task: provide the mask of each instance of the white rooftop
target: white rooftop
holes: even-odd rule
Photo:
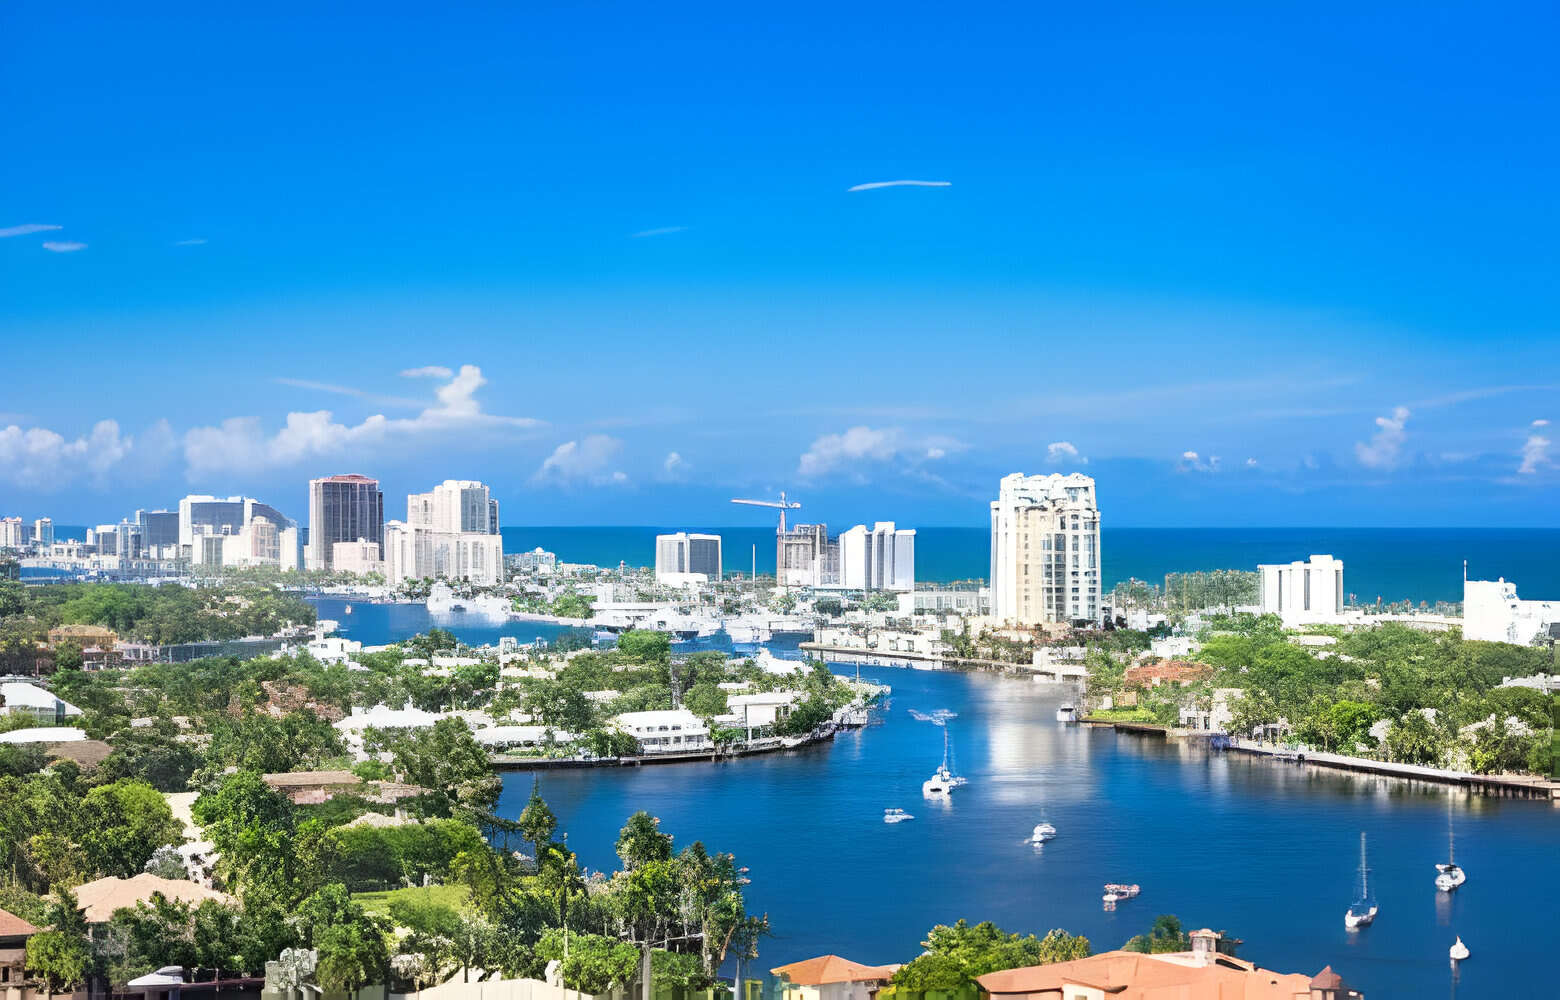
[[[24,682],[0,682],[0,698],[6,707],[21,707],[36,711],[57,712],[57,706],[63,705],[63,711],[65,716],[80,716],[82,713],[80,709],[58,698],[51,692],[39,686]]]
[[[31,727],[0,733],[0,744],[23,744],[77,742],[87,739],[84,730],[72,727]]]

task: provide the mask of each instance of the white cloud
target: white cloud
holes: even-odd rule
[[[1549,419],[1538,419],[1531,422],[1532,430],[1522,448],[1522,460],[1517,471],[1521,475],[1534,475],[1544,468],[1553,465],[1549,452],[1552,441],[1539,431],[1549,426]]]
[[[1220,468],[1221,460],[1219,456],[1210,455],[1205,461],[1197,451],[1188,450],[1183,452],[1177,467],[1178,471],[1191,471],[1207,473],[1217,472]]]
[[[353,426],[335,422],[331,410],[288,413],[283,427],[269,436],[258,417],[233,417],[216,426],[192,428],[184,436],[185,456],[190,472],[237,471],[289,465],[312,458],[342,453],[348,449],[373,447],[388,440],[483,427],[529,428],[541,427],[544,422],[530,418],[502,416],[484,413],[474,394],[486,382],[477,366],[464,365],[458,373],[449,373],[450,381],[436,390],[437,402],[423,409],[416,417],[390,419],[378,413]],[[416,369],[420,374],[433,375],[433,370]]]
[[[1254,468],[1258,466],[1258,461],[1253,457],[1248,457],[1244,463],[1247,468]]]
[[[1389,417],[1376,417],[1375,422],[1377,429],[1368,443],[1356,442],[1355,449],[1357,458],[1361,465],[1371,468],[1391,468],[1397,464],[1406,435],[1405,425],[1411,414],[1407,407],[1396,406]]]
[[[278,384],[310,390],[360,398],[380,404],[414,408],[424,405],[424,401],[401,397],[377,394],[354,387],[287,377],[279,377],[272,380]]]
[[[87,248],[87,244],[82,242],[66,241],[44,241],[41,246],[48,251],[58,253],[67,253],[79,251]]]
[[[6,238],[33,234],[43,232],[60,230],[62,226],[49,224],[23,224],[9,227],[0,228],[0,238]]]
[[[826,474],[842,468],[861,478],[862,466],[868,463],[883,463],[900,458],[907,469],[914,469],[926,462],[940,460],[967,448],[966,444],[951,436],[937,435],[915,438],[908,436],[899,428],[873,428],[863,425],[850,428],[842,433],[828,434],[817,437],[799,460],[798,475],[810,478]]]
[[[610,465],[622,448],[622,441],[609,436],[597,434],[562,443],[545,459],[532,478],[532,482],[561,484],[580,483],[622,483],[627,481],[627,475],[621,471],[608,471]]]
[[[858,192],[885,188],[906,186],[913,187],[950,187],[952,182],[944,181],[904,180],[870,182],[855,185],[847,189],[847,193]]]
[[[1088,464],[1088,458],[1082,456],[1076,446],[1067,441],[1051,442],[1047,447],[1047,462],[1053,464],[1072,462],[1079,464]]]
[[[678,225],[647,229],[633,233],[630,238],[638,239],[675,234],[686,231],[689,227]]]
[[[442,366],[431,365],[406,369],[400,372],[401,377],[412,378],[428,377],[446,379],[453,377],[452,369]]]
[[[137,464],[149,471],[160,467],[167,454],[171,433],[166,422],[159,422],[142,435],[140,441],[122,433],[116,420],[101,420],[85,435],[70,439],[50,429],[35,427],[25,429],[13,424],[0,430],[0,480],[18,486],[52,490],[72,485],[83,480],[102,486],[111,474],[134,457]]]
[[[687,471],[690,466],[677,451],[673,451],[668,453],[663,462],[663,472],[669,477],[675,477]]]
[[[807,452],[800,457],[798,473],[806,478],[826,473],[845,463],[867,460],[887,461],[898,453],[900,433],[897,429],[874,429],[864,426],[857,426],[849,429],[842,434],[827,434],[816,439]]]

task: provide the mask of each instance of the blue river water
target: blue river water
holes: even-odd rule
[[[965,917],[1037,934],[1057,926],[1088,936],[1097,951],[1117,947],[1163,912],[1243,938],[1242,955],[1278,971],[1314,973],[1329,963],[1372,999],[1433,995],[1530,996],[1553,933],[1552,901],[1560,895],[1560,809],[1546,802],[1468,796],[1437,786],[1313,769],[1105,730],[1058,724],[1053,717],[1066,692],[1028,680],[863,666],[861,676],[893,686],[878,723],[812,749],[730,762],[543,772],[540,786],[585,866],[610,871],[617,830],[635,809],[650,810],[681,846],[698,839],[751,867],[750,907],[770,915],[775,934],[761,944],[761,968],[832,951],[868,963],[907,961],[931,925]],[[441,623],[468,642],[552,636],[562,627],[517,621],[501,626],[429,617],[420,605],[358,605],[346,616],[339,601],[320,600],[320,613],[365,643],[385,643]],[[941,732],[910,713],[951,709],[954,764],[970,781],[944,806],[921,799],[920,785],[941,758]],[[1371,886],[1381,911],[1374,926],[1349,933],[1341,920],[1355,893],[1359,831],[1369,834]],[[1452,897],[1434,890],[1435,863],[1446,860],[1449,814],[1469,881]],[[530,789],[531,773],[507,773],[499,812],[517,818]],[[1100,887],[1112,881],[1139,882],[1143,895],[1105,911]],[[1058,838],[1037,850],[1023,841],[1042,819],[1059,828]],[[1452,976],[1447,950],[1459,934],[1474,953]],[[880,820],[888,807],[903,807],[917,818],[891,827]],[[795,641],[771,644],[781,656],[794,651]]]
[[[1101,542],[1105,588],[1132,577],[1161,585],[1166,573],[1218,569],[1254,569],[1259,562],[1290,562],[1319,552],[1344,560],[1346,589],[1360,603],[1383,601],[1460,601],[1463,561],[1468,560],[1469,575],[1477,579],[1504,578],[1518,582],[1520,596],[1544,599],[1560,596],[1560,529],[1406,528],[1116,528],[1106,525]],[[506,553],[543,547],[568,562],[639,566],[653,563],[655,534],[675,529],[650,527],[510,527],[502,528]],[[982,527],[918,527],[915,570],[918,580],[940,583],[989,576],[989,531]],[[722,534],[725,571],[749,572],[756,552],[758,573],[774,572],[774,532],[772,527],[693,528]]]

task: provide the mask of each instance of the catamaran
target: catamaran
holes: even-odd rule
[[[1366,834],[1362,831],[1360,835],[1360,862],[1359,866],[1360,894],[1355,903],[1346,911],[1344,919],[1345,927],[1352,930],[1370,925],[1376,917],[1378,910],[1377,904],[1371,899],[1368,886],[1368,868],[1366,862]]]
[[[1048,841],[1055,838],[1057,834],[1057,829],[1051,824],[1047,822],[1042,822],[1034,827],[1031,835],[1030,842],[1037,845]]]
[[[1454,833],[1452,823],[1451,801],[1448,799],[1448,862],[1444,864],[1436,864],[1438,874],[1435,879],[1435,884],[1438,890],[1449,892],[1454,891],[1466,881],[1466,872],[1455,863],[1454,848]]]

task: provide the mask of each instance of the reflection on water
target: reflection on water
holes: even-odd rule
[[[1207,752],[1202,746],[1055,722],[1063,690],[997,677],[864,667],[863,677],[895,688],[884,722],[811,750],[735,762],[543,773],[541,787],[586,865],[610,868],[617,829],[634,809],[649,809],[683,845],[697,838],[752,867],[751,906],[769,913],[777,934],[762,944],[765,967],[829,952],[872,963],[909,960],[931,924],[968,917],[1038,934],[1056,926],[1087,935],[1098,951],[1118,946],[1162,913],[1177,913],[1187,925],[1224,929],[1247,942],[1241,954],[1280,971],[1313,973],[1329,963],[1375,999],[1445,989],[1447,948],[1456,933],[1487,958],[1463,970],[1469,995],[1496,995],[1525,981],[1523,965],[1548,948],[1547,920],[1537,915],[1560,890],[1553,847],[1558,816],[1543,803],[1506,799],[1456,799],[1457,853],[1471,877],[1456,899],[1433,889],[1434,864],[1446,854],[1446,789]],[[910,717],[910,710],[952,709],[954,752],[967,783],[945,800],[923,800],[919,788],[941,758],[941,732]],[[1355,888],[1359,831],[1371,837],[1372,886],[1382,912],[1373,926],[1350,936],[1342,920]],[[501,809],[513,817],[522,809],[532,776],[509,774]],[[1139,882],[1143,894],[1106,910],[1100,901],[1106,882]],[[1037,850],[1026,838],[1042,819],[1058,827],[1059,836]],[[884,825],[881,811],[896,805],[916,814],[915,822]],[[1540,906],[1514,908],[1500,886],[1516,886]]]

